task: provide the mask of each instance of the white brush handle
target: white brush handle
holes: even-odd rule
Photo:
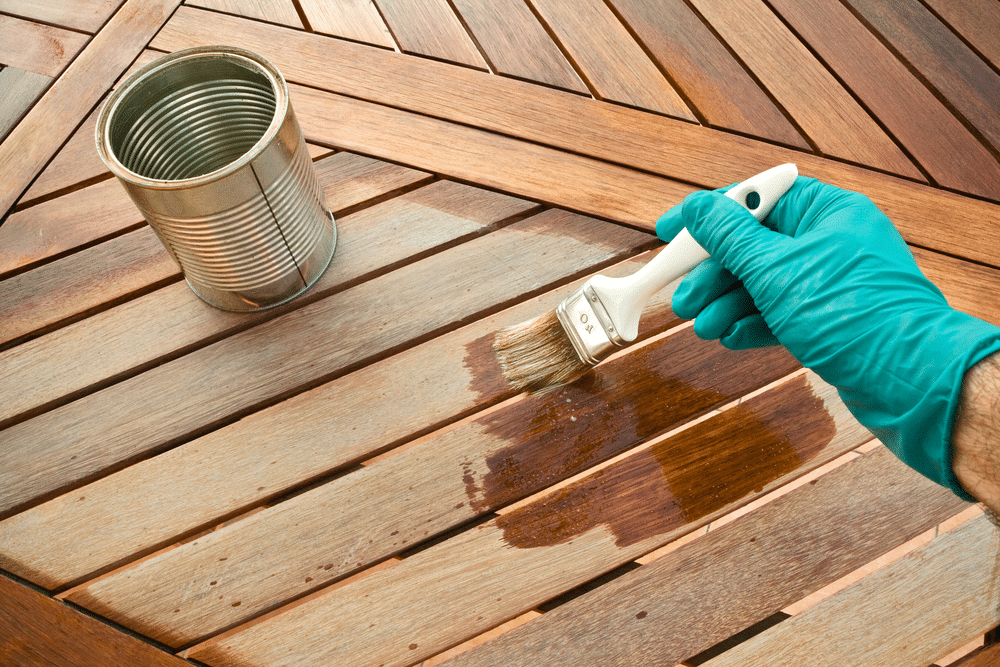
[[[617,335],[626,342],[632,342],[637,336],[640,316],[649,298],[664,287],[687,273],[704,260],[709,258],[709,254],[695,241],[685,227],[655,258],[634,274],[623,278],[611,278],[604,276],[595,276],[590,283],[607,312],[612,324],[617,328]],[[798,173],[795,164],[784,164],[756,175],[733,187],[726,196],[741,204],[761,222],[780,198],[791,187]],[[759,197],[759,201],[755,201],[754,193]]]

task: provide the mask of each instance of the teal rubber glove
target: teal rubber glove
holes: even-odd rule
[[[960,485],[951,468],[951,432],[965,372],[981,359],[1000,349],[1000,328],[951,308],[938,288],[923,276],[901,236],[889,220],[867,197],[800,176],[761,225],[742,207],[716,191],[695,192],[658,219],[655,230],[662,240],[671,240],[684,226],[712,257],[690,273],[676,289],[673,308],[679,317],[695,320],[695,333],[705,338],[719,338],[725,346],[736,349],[781,343],[805,366],[836,387],[850,411],[906,464],[967,500],[974,500]]]

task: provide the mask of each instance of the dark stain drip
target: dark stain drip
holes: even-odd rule
[[[497,451],[486,460],[489,472],[478,480],[467,463],[462,470],[471,507],[478,512],[509,503],[593,466],[762,385],[793,371],[799,364],[780,347],[746,352],[730,352],[713,342],[701,341],[688,329],[604,365],[572,386],[542,396],[530,397],[503,410],[488,414],[479,421],[488,433],[515,444]]]
[[[796,469],[830,443],[837,430],[821,399],[815,396],[802,376],[635,455],[571,485],[538,502],[497,518],[497,522],[510,546],[529,548],[561,544],[602,524],[609,527],[619,547],[629,546],[655,535],[664,534],[725,507]]]

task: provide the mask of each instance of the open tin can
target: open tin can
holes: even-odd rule
[[[181,269],[191,289],[207,303],[229,311],[252,311],[279,305],[302,293],[323,274],[333,256],[338,238],[335,222],[327,207],[290,101],[286,82],[274,66],[258,54],[230,46],[206,46],[178,51],[146,65],[120,84],[101,109],[96,130],[97,150]]]

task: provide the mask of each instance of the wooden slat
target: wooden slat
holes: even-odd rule
[[[498,73],[550,85],[588,95],[589,91],[556,44],[523,0],[452,0],[466,25],[474,36],[494,71]]]
[[[388,48],[394,48],[394,43],[388,29],[371,0],[349,0],[332,3],[321,0],[300,0],[302,8],[314,31],[333,35]]]
[[[926,665],[1000,623],[1000,593],[996,585],[996,573],[998,532],[986,516],[980,516],[859,582],[798,615],[732,649],[705,664],[712,667],[794,665],[804,667],[837,664],[869,664]]]
[[[51,78],[57,77],[90,38],[86,35],[0,14],[0,63],[32,72]]]
[[[579,0],[573,3],[567,3],[556,0],[531,0],[533,5],[559,39],[598,95],[602,98],[691,120],[695,117],[675,90],[602,0]]]
[[[300,483],[371,455],[453,418],[512,395],[509,385],[502,379],[490,343],[498,327],[515,324],[550,310],[580,284],[581,280],[379,362],[174,449],[32,509],[0,522],[1,566],[54,589],[148,550],[215,520],[218,516],[232,514]],[[644,338],[678,323],[670,308],[669,288],[654,297],[643,317],[640,336]],[[650,259],[647,253],[603,270],[604,275],[629,275]],[[385,409],[371,410],[372,396],[378,396]],[[93,522],[100,523],[106,530],[80,530]],[[426,386],[434,386],[433,400],[428,400]],[[260,466],[259,461],[275,461],[274,465]]]
[[[613,4],[626,23],[638,36],[648,50],[711,126],[726,128],[811,151],[809,145],[764,92],[683,0],[614,0]]]
[[[0,511],[10,510],[67,486],[73,485],[189,438],[278,397],[286,396],[428,335],[453,327],[481,313],[496,309],[516,297],[563,278],[565,269],[552,267],[559,256],[580,269],[620,257],[650,243],[650,235],[623,229],[611,235],[609,224],[555,212],[518,223],[404,267],[288,313],[106,389],[5,430],[0,462]],[[154,403],[143,398],[156,395]]]
[[[399,564],[349,585],[321,593],[257,623],[192,648],[189,656],[207,662],[247,662],[262,664],[278,658],[288,666],[308,664],[409,665],[528,611],[538,604],[641,555],[744,501],[830,456],[839,455],[869,437],[851,418],[830,388],[800,374],[780,386],[623,459],[538,500],[402,560]],[[476,503],[525,471],[503,469],[504,450],[496,452],[494,478],[472,478],[468,500]],[[747,433],[751,423],[761,427],[756,436]],[[508,447],[517,450],[517,434]],[[324,627],[321,636],[311,628]],[[350,635],[350,643],[337,640]]]
[[[518,664],[579,665],[677,664],[765,618],[789,604],[851,572],[958,512],[966,503],[905,467],[883,447],[831,472],[665,556],[548,613],[526,627],[448,662],[449,667],[481,667]]]
[[[773,5],[798,33],[839,75],[938,183],[944,186],[1000,200],[1000,164],[948,109],[842,4],[813,0],[806,1],[780,0]],[[991,106],[990,114],[998,129],[995,100]],[[948,78],[957,80],[955,71],[949,69]],[[1000,86],[993,94],[1000,95]]]
[[[1000,267],[1000,207],[863,169],[660,116],[481,73],[298,32],[263,26],[248,30],[244,22],[182,8],[153,42],[156,47],[170,50],[214,42],[220,33],[272,59],[288,79],[539,142],[709,187],[719,187],[783,162],[797,162],[801,173],[868,195],[890,216],[909,242]],[[529,185],[518,169],[485,170],[466,159],[464,179],[485,178],[500,189],[524,195]],[[426,168],[458,171],[455,160],[431,138],[414,150],[411,157]],[[365,152],[394,152],[397,142],[376,143],[385,129],[372,124],[351,138]],[[654,198],[643,204],[633,200],[628,221],[650,228],[664,206]],[[594,192],[609,190],[608,177],[585,181],[577,174],[584,186],[568,193],[574,201],[594,201]],[[652,185],[639,177],[630,188],[630,196],[642,197]],[[537,178],[552,171],[551,161],[528,164]],[[340,138],[329,119],[315,127],[335,140]],[[354,107],[339,121],[354,120],[363,107]],[[484,150],[481,143],[465,147],[471,153]],[[508,159],[505,164],[525,165],[523,159]],[[420,137],[408,136],[402,145],[412,144]],[[559,206],[576,208],[578,204],[558,201]],[[525,100],[523,104],[511,105],[511,99]]]
[[[139,639],[133,637],[5,577],[0,576],[0,599],[4,600],[0,608],[0,664],[21,667],[91,667],[95,665],[128,665],[136,667],[185,667],[188,663]]]
[[[299,29],[303,28],[302,22],[296,10],[292,0],[188,0],[188,4],[249,18],[277,23]]]
[[[857,11],[914,67],[970,122],[982,133],[995,149],[1000,149],[1000,118],[997,111],[1000,106],[1000,75],[976,54],[954,33],[917,0],[907,0],[890,3],[874,3],[867,0],[849,0],[848,4]],[[995,17],[1000,17],[995,3],[992,12],[988,10],[980,19],[983,25],[989,25],[996,31],[998,23],[986,23],[991,14]]]
[[[918,248],[910,248],[920,269],[941,290],[951,306],[994,324],[1000,325],[1000,305],[995,297],[1000,289],[1000,273],[995,269],[980,266]]]
[[[953,663],[951,667],[995,667],[995,665],[1000,664],[1000,645],[992,645],[977,650],[968,656]]]
[[[0,142],[21,118],[40,96],[51,82],[51,78],[47,76],[12,67],[4,67],[0,72],[0,88],[3,92],[0,102]]]
[[[0,11],[25,18],[92,33],[96,32],[121,4],[123,0],[76,0],[72,3],[67,3],[61,0],[3,0],[0,4]]]
[[[0,172],[5,176],[0,182],[0,216],[6,213],[106,91],[142,50],[179,4],[181,0],[128,0],[80,53],[22,121],[14,129],[0,146]]]
[[[290,598],[393,555],[406,548],[587,469],[795,370],[799,366],[784,350],[774,348],[749,354],[722,353],[716,344],[698,340],[689,327],[601,367],[592,385],[519,401],[422,441],[419,445],[233,525],[72,593],[70,600],[170,644],[181,645],[238,622]],[[472,478],[492,486],[482,499],[470,501]],[[198,582],[178,588],[168,583],[151,592],[145,582],[188,582],[192,572],[198,572]],[[510,447],[513,434],[526,425],[533,435],[515,450]],[[390,413],[394,410],[374,393],[360,390],[370,403]],[[262,557],[260,545],[279,533],[288,539],[271,545]],[[227,560],[255,563],[234,573]],[[324,559],[322,569],[313,564]]]
[[[992,63],[996,66],[1000,61],[1000,32],[995,29],[1000,23],[1000,6],[991,0],[964,0],[958,3],[951,0],[926,0],[927,4],[950,25],[950,27],[963,37]]]
[[[1,422],[122,374],[198,345],[204,341],[267,319],[282,310],[278,308],[264,313],[235,315],[207,307],[184,283],[177,283],[58,331],[0,354],[0,392],[6,396],[0,411]],[[351,217],[338,219],[339,249],[334,262],[310,291],[309,296],[346,285],[407,255],[373,253],[381,234],[395,233],[394,216],[412,220],[415,208],[430,216],[435,211],[446,219],[466,217],[486,225],[530,209],[531,205],[497,194],[489,194],[451,182],[423,192],[417,191],[366,216],[358,216],[356,226]],[[315,164],[328,204],[337,214],[431,180],[427,174],[341,152]],[[80,349],[114,349],[115,355],[80,355]],[[425,252],[433,246],[414,239],[414,252]],[[144,283],[132,283],[132,290],[144,287]],[[440,239],[440,230],[426,239]],[[87,274],[99,267],[86,267]]]
[[[423,55],[480,69],[487,69],[486,63],[447,0],[378,0],[377,4],[402,52]]]
[[[918,179],[922,178],[920,173],[893,142],[826,69],[765,5],[761,0],[694,0],[692,4],[741,58],[824,154],[844,159]]]

